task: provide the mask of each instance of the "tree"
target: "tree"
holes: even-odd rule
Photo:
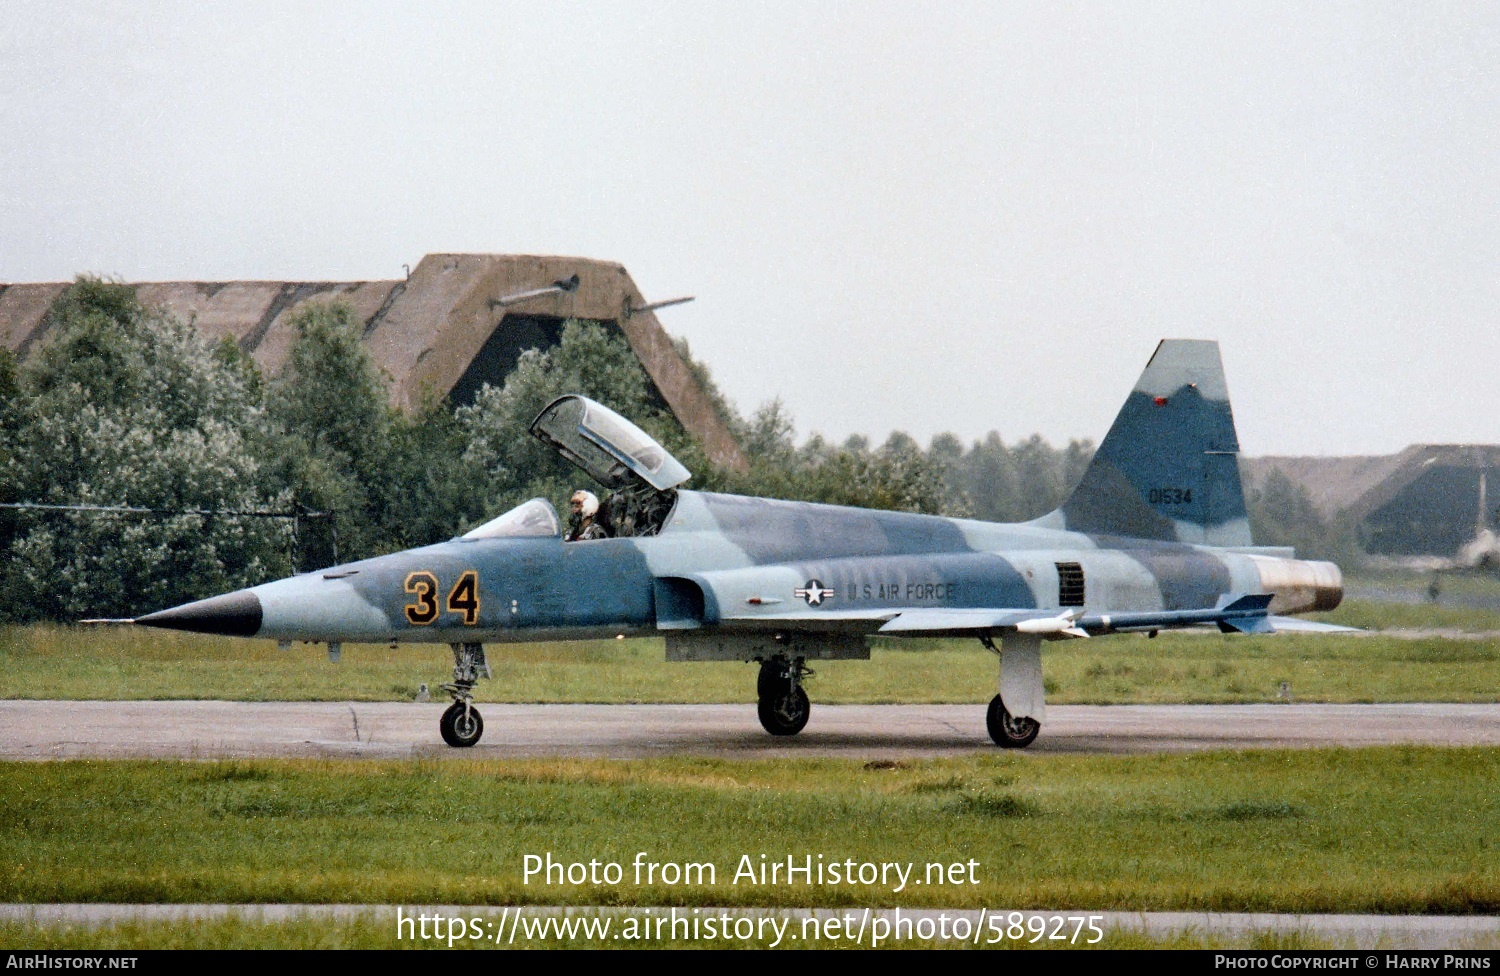
[[[296,334],[285,366],[267,385],[266,406],[269,422],[267,457],[274,480],[288,491],[293,506],[333,514],[334,524],[323,523],[320,531],[308,531],[300,541],[298,558],[300,567],[328,565],[335,558],[333,530],[337,530],[337,555],[341,561],[375,555],[386,549],[384,510],[377,499],[390,455],[392,415],[384,379],[361,342],[361,327],[346,303],[308,303],[289,322]]]
[[[747,422],[735,415],[734,425],[749,469],[745,474],[719,472],[723,490],[741,494],[752,494],[781,498],[798,498],[802,490],[796,481],[802,463],[795,442],[795,426],[783,403],[777,398],[762,405]]]
[[[485,520],[489,511],[485,470],[468,458],[465,431],[447,400],[434,399],[410,414],[396,413],[391,422],[389,452],[382,478],[377,481],[372,493],[378,507],[383,545],[389,549],[411,548],[448,539]]]
[[[595,322],[571,320],[564,324],[559,344],[548,351],[533,349],[523,353],[502,387],[484,386],[471,406],[457,410],[457,421],[468,444],[465,461],[485,474],[490,513],[497,513],[531,497],[547,497],[557,502],[568,497],[584,475],[528,433],[530,424],[551,400],[568,393],[579,393],[618,411],[655,438],[695,474],[694,487],[701,486],[712,469],[700,449],[661,402],[643,367],[620,335]]]
[[[825,503],[904,511],[934,513],[941,512],[945,493],[940,466],[929,459],[909,435],[895,431],[879,449],[870,450],[864,438],[852,438],[839,448],[828,450],[820,438],[813,438],[801,453],[802,464],[791,483],[797,498]]]
[[[964,504],[974,517],[990,521],[1017,522],[1038,517],[1060,506],[1081,479],[1095,451],[1091,441],[1070,441],[1066,448],[1056,449],[1038,435],[1008,447],[997,432],[991,432],[960,456],[955,456],[956,438],[951,442],[941,438],[934,441],[932,452],[942,460],[946,490],[945,514],[959,514]]]
[[[26,403],[21,394],[14,357],[9,350],[0,346],[0,502],[13,503],[21,500],[17,489],[15,469],[11,462],[13,448],[27,412]],[[0,553],[8,552],[17,532],[19,516],[11,510],[0,510]],[[3,607],[0,607],[0,616],[3,616]]]
[[[285,368],[267,385],[267,411],[271,423],[266,455],[275,477],[299,507],[333,514],[333,523],[310,525],[299,555],[302,567],[330,564],[334,556],[330,530],[336,528],[340,562],[445,540],[481,518],[485,510],[484,471],[466,460],[465,432],[446,400],[434,397],[407,414],[389,405],[389,378],[377,368],[364,345],[361,323],[347,303],[308,303],[290,321],[296,335]]]
[[[83,276],[51,308],[50,341],[21,367],[14,383],[23,411],[8,410],[6,481],[11,494],[30,502],[193,510],[183,514],[20,513],[14,525],[0,605],[11,619],[130,615],[258,582],[287,570],[287,527],[273,520],[196,513],[261,511],[286,502],[269,492],[254,446],[262,416],[243,363],[222,347],[213,347],[184,322],[143,309],[128,286]]]
[[[927,450],[899,431],[877,447],[858,434],[836,445],[815,434],[798,446],[793,418],[776,399],[744,419],[716,388],[709,371],[678,341],[677,348],[745,450],[749,472],[719,470],[674,417],[618,329],[596,322],[567,321],[557,347],[525,352],[502,387],[485,387],[472,406],[456,410],[437,398],[406,414],[389,406],[388,382],[365,350],[360,322],[347,304],[311,303],[293,315],[295,338],[284,371],[266,381],[251,358],[228,339],[212,345],[179,320],[142,308],[131,287],[82,277],[51,308],[51,340],[21,367],[0,352],[0,499],[228,512],[294,508],[334,514],[341,561],[440,541],[532,496],[563,500],[584,476],[527,433],[536,414],[559,394],[578,392],[618,410],[656,438],[693,473],[693,488],[836,504],[1015,521],[1059,505],[1093,454],[1086,440],[1057,451],[1037,436],[1008,448],[994,432],[967,450],[952,434],[935,437]],[[304,520],[295,549],[286,523],[223,515],[179,514],[164,518],[2,512],[0,539],[11,569],[0,582],[0,614],[23,618],[136,613],[328,563],[334,559],[332,525]]]
[[[1248,492],[1246,500],[1253,538],[1258,545],[1294,547],[1302,559],[1330,559],[1346,567],[1356,565],[1364,558],[1357,544],[1354,523],[1347,517],[1324,518],[1318,511],[1305,487],[1294,481],[1278,469],[1272,469],[1258,487]]]

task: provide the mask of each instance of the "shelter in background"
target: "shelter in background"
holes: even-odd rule
[[[1357,520],[1361,546],[1370,554],[1397,557],[1428,556],[1451,558],[1483,532],[1500,527],[1500,445],[1414,445],[1398,454],[1381,457],[1267,457],[1242,460],[1249,487],[1258,488],[1274,470],[1303,487],[1324,518],[1347,512]]]
[[[391,397],[396,405],[408,409],[431,395],[446,396],[457,405],[471,402],[484,383],[500,386],[526,348],[552,348],[559,340],[563,322],[570,318],[594,319],[621,333],[642,364],[660,400],[721,466],[743,471],[746,461],[734,436],[653,312],[621,264],[569,257],[473,254],[431,254],[422,259],[406,280],[350,282],[286,282],[264,281],[139,283],[133,286],[141,302],[191,321],[208,337],[230,337],[268,373],[282,368],[293,340],[292,315],[307,301],[345,300],[364,324],[364,340],[376,363],[392,377]],[[49,309],[68,283],[0,284],[0,342],[22,359],[47,339]]]

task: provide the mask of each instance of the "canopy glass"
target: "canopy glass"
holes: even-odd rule
[[[531,433],[550,445],[600,483],[611,489],[619,489],[641,482],[660,492],[689,480],[690,472],[658,443],[637,426],[609,408],[580,395],[567,395],[556,400],[543,409],[531,426]]]

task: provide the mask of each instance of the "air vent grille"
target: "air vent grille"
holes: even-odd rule
[[[1059,579],[1059,605],[1063,607],[1083,607],[1085,603],[1085,578],[1082,566],[1078,563],[1056,563]]]

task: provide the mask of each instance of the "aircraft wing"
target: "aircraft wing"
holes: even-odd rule
[[[823,631],[847,630],[901,636],[965,636],[1014,629],[1025,621],[1050,620],[1059,617],[1056,610],[965,608],[945,609],[892,607],[875,609],[808,611],[781,613],[763,613],[723,616],[718,624],[733,629],[764,629],[768,627],[781,627]]]
[[[1217,625],[1224,632],[1269,633],[1271,629],[1266,611],[1271,595],[1254,596],[1224,599],[1219,607],[1205,610],[1104,613],[1084,614],[1081,608],[1058,610],[944,610],[920,609],[901,612],[882,627],[879,633],[895,636],[956,636],[1011,632],[1056,637],[1088,637],[1104,633],[1186,628]]]
[[[917,637],[1002,635],[1009,632],[1055,638],[1213,626],[1226,633],[1337,632],[1348,628],[1270,616],[1271,593],[1235,593],[1223,595],[1213,607],[1184,610],[1122,610],[1118,612],[1064,608],[906,606],[850,606],[842,603],[842,587],[829,587],[796,567],[755,567],[655,579],[654,595],[658,630],[692,630],[716,627],[743,632],[780,630]]]
[[[1080,609],[984,608],[899,608],[836,610],[831,608],[724,615],[719,625],[735,628],[793,627],[827,631],[846,630],[902,637],[974,636],[1012,632],[1057,637],[1087,637],[1105,633],[1212,627],[1226,633],[1269,634],[1283,632],[1338,633],[1359,632],[1353,628],[1268,614],[1272,594],[1236,594],[1220,599],[1218,607],[1194,610],[1085,613]]]
[[[879,633],[896,636],[924,636],[970,634],[1017,629],[1028,623],[1064,619],[1057,611],[1029,609],[941,609],[920,608],[901,611],[880,628]]]

